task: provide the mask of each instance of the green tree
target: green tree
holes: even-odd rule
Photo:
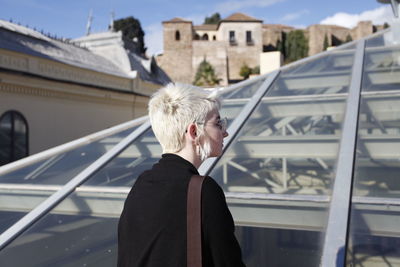
[[[245,62],[240,69],[239,75],[245,79],[250,78],[248,77],[252,74],[260,74],[260,68],[261,67],[257,66],[253,68],[250,68]]]
[[[287,54],[285,49],[285,45],[287,37],[287,33],[286,32],[282,32],[281,37],[281,38],[282,39],[278,40],[277,45],[277,50],[281,52],[284,58],[286,58]]]
[[[197,86],[213,86],[218,84],[221,80],[216,76],[215,71],[212,65],[204,58],[202,62],[200,64],[197,70],[193,84]]]
[[[304,34],[305,33],[301,30],[296,30],[292,31],[287,34],[287,38],[285,41],[285,48],[286,56],[285,60],[288,64],[288,62],[292,62],[305,57],[308,55],[308,41]]]
[[[326,51],[329,46],[329,43],[327,35],[325,34],[324,38],[323,47],[323,51]]]
[[[252,73],[252,69],[246,64],[243,64],[240,69],[239,75],[245,79],[249,78],[250,74]]]
[[[386,21],[383,25],[384,30],[385,29],[390,27],[390,26]]]
[[[138,44],[140,53],[145,54],[147,48],[145,47],[144,40],[144,36],[145,34],[141,26],[140,21],[131,16],[125,18],[123,18],[116,20],[115,20],[113,25],[115,31],[122,31],[123,36],[128,39],[131,40],[135,40]]]
[[[221,19],[220,15],[217,11],[217,13],[215,13],[209,17],[206,17],[203,24],[218,24]]]
[[[257,66],[253,68],[252,69],[252,73],[250,74],[260,74],[260,68],[261,67]]]
[[[350,34],[347,34],[345,41],[345,43],[353,41],[353,40]]]

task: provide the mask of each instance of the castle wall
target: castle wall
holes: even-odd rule
[[[219,78],[222,79],[221,83],[222,85],[242,79],[239,73],[241,68],[245,64],[252,68],[260,65],[260,55],[264,49],[271,52],[277,48],[277,44],[282,38],[282,32],[289,32],[296,29],[290,26],[275,24],[271,24],[263,25],[259,22],[239,21],[235,22],[229,21],[223,21],[220,23],[217,31],[213,30],[197,28],[194,30],[192,23],[187,21],[170,21],[163,23],[164,29],[164,54],[157,58],[157,63],[163,68],[173,81],[192,83],[198,66],[205,57],[214,67]],[[353,29],[332,25],[313,25],[304,30],[305,35],[308,40],[309,50],[308,56],[314,55],[323,51],[324,41],[326,35],[328,39],[329,45],[337,45],[346,41],[348,34],[355,40],[360,39],[373,33],[374,27],[370,21],[361,22]],[[206,33],[209,35],[209,41],[201,40],[193,40],[195,33],[201,36]],[[251,42],[247,42],[246,34],[247,30],[251,32]],[[181,39],[179,41],[175,40],[175,36],[176,30],[180,32]],[[234,40],[230,40],[230,31],[234,31]],[[214,34],[216,34],[216,41],[211,40]]]
[[[351,36],[353,40],[357,40],[372,34],[373,32],[373,26],[371,21],[360,21],[354,29],[350,29],[333,25],[314,25],[310,26],[307,30],[309,41],[309,56],[319,53],[323,51],[323,44],[325,36],[326,35],[330,44],[332,44],[332,38],[336,38],[342,42],[346,41],[347,35]]]
[[[268,50],[277,48],[277,43],[282,40],[282,32],[289,32],[295,29],[292,27],[280,25],[269,24],[267,25],[263,25],[262,30],[262,42],[264,47]]]
[[[195,75],[198,67],[204,58],[214,67],[217,77],[221,79],[220,85],[226,86],[228,84],[227,75],[227,57],[226,46],[225,42],[221,41],[193,41],[193,55],[192,66],[193,72],[192,77],[192,81],[194,81]]]
[[[245,63],[250,67],[255,67],[260,65],[260,55],[263,46],[262,39],[262,24],[258,22],[226,22],[220,24],[217,39],[226,42],[228,61],[228,80],[238,80],[243,79],[239,74],[241,68]],[[235,38],[236,42],[232,44],[229,40],[229,31],[235,31]],[[252,31],[252,42],[247,44],[246,38],[246,31]]]
[[[373,26],[371,21],[362,21],[358,23],[356,27],[351,30],[351,35],[353,39],[353,40],[360,39],[367,36],[371,35],[373,32]]]
[[[192,63],[192,41],[193,37],[192,22],[170,22],[163,23],[164,29],[163,33],[164,43],[164,54],[156,60],[160,66],[174,82],[190,83],[192,82],[191,78],[193,74]],[[176,41],[176,32],[179,32],[180,39]]]
[[[329,44],[332,45],[332,38],[335,38],[343,42],[345,41],[348,34],[350,34],[350,29],[342,27],[331,25],[313,25],[307,28],[307,35],[309,42],[309,56],[314,55],[323,51],[324,41],[325,36],[327,36]]]

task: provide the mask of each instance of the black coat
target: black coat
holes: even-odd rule
[[[191,176],[198,173],[196,168],[189,162],[175,154],[163,154],[161,160],[153,166],[151,170],[146,171],[140,175],[127,197],[120,219],[118,229],[118,267],[186,267],[186,210],[188,182]],[[223,191],[217,183],[210,177],[206,177],[203,183],[202,192],[202,221],[203,267],[229,267],[244,266],[241,257],[241,251],[234,234],[234,225],[232,217],[226,203]]]

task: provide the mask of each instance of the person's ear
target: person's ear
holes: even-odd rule
[[[187,132],[192,140],[196,139],[197,137],[197,126],[193,123],[189,125],[187,131]]]

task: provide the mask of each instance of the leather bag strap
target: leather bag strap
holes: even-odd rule
[[[197,175],[193,175],[189,182],[187,200],[187,267],[202,267],[202,248],[201,241],[202,243],[201,234],[201,192],[202,184],[204,180],[204,176]]]

